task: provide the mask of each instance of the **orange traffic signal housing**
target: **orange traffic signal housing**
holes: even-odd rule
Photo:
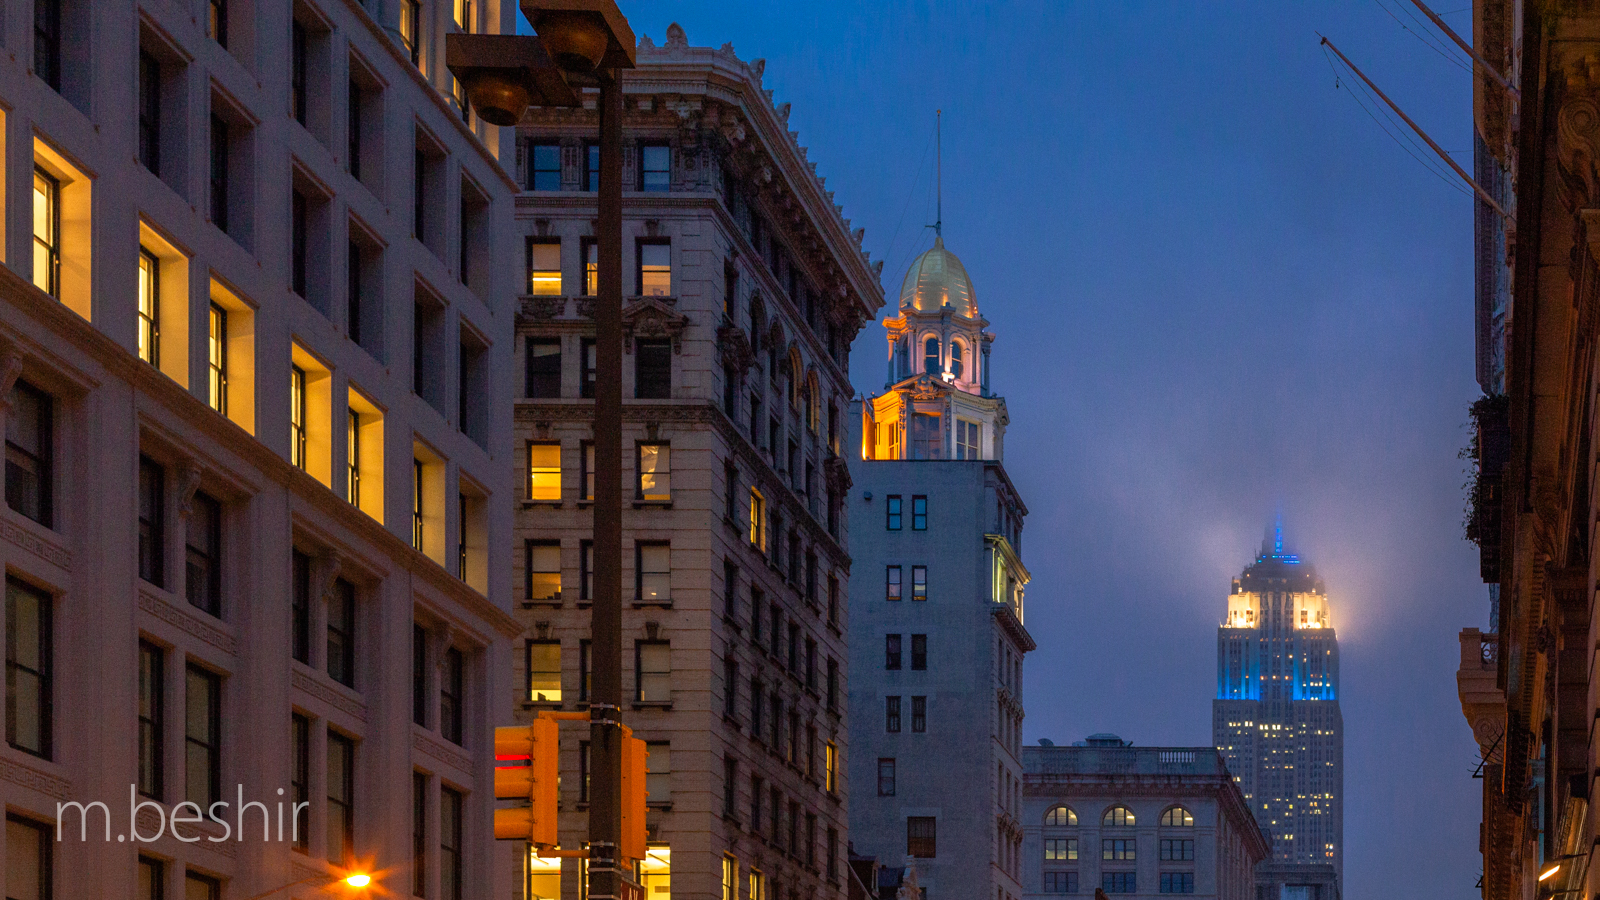
[[[559,774],[559,729],[557,721],[541,718],[526,726],[499,727],[495,729],[495,754],[498,760],[529,759],[529,765],[495,768],[495,797],[505,799],[527,799],[529,806],[494,810],[494,835],[496,839],[520,840],[543,846],[557,845],[558,778]]]
[[[624,730],[622,741],[622,762],[621,781],[622,809],[620,857],[625,860],[643,860],[646,855],[647,832],[646,828],[647,774],[646,760],[648,754],[645,740],[631,737],[631,732]]]

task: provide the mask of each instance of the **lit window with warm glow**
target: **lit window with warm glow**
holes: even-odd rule
[[[758,489],[751,487],[750,492],[749,535],[750,543],[760,552],[765,553],[767,546],[766,507],[765,498]]]
[[[159,368],[159,262],[154,253],[141,245],[139,254],[137,313],[138,317],[138,354],[140,359]]]
[[[528,292],[533,295],[560,295],[562,291],[561,264],[561,246],[559,241],[539,241],[529,238],[527,258],[529,285]]]
[[[529,445],[529,500],[546,502],[559,502],[561,498],[561,474],[560,445],[556,443],[535,443]]]
[[[670,477],[671,464],[670,445],[663,443],[658,444],[639,444],[638,449],[637,469],[638,473],[638,499],[645,502],[666,502],[671,500]]]
[[[639,293],[643,296],[667,296],[671,294],[671,244],[661,243],[642,243],[638,245],[639,283]]]

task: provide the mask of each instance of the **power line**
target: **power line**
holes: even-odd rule
[[[1472,192],[1467,191],[1439,170],[1436,163],[1430,163],[1426,157],[1419,154],[1412,149],[1415,144],[1414,138],[1411,147],[1390,129],[1389,125],[1378,118],[1355,90],[1347,90],[1347,93],[1379,128],[1387,135],[1403,150],[1432,174],[1451,188],[1470,197]],[[1336,79],[1336,89],[1344,85],[1328,49],[1324,46],[1323,53]]]
[[[1427,46],[1447,61],[1466,72],[1471,73],[1471,68],[1449,53],[1446,47],[1429,36],[1425,28],[1421,30],[1415,30],[1399,19],[1383,0],[1372,1],[1402,28]],[[1422,29],[1421,23],[1416,20],[1415,16],[1407,11],[1402,6],[1402,11]]]
[[[919,167],[907,192],[907,198],[893,232],[884,256],[886,260],[894,259],[894,250],[899,232],[914,195],[916,186],[919,182],[921,173],[925,165],[928,153],[934,141],[934,135],[930,133],[928,141],[925,145],[924,152],[919,162]],[[898,269],[890,269],[890,278]]]

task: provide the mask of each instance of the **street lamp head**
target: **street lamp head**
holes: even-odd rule
[[[555,63],[570,74],[588,76],[603,68],[633,68],[635,58],[635,39],[630,27],[613,0],[521,0],[521,9]]]
[[[484,35],[451,33],[446,35],[447,66],[454,77],[462,82],[470,105],[484,121],[497,126],[515,126],[529,105],[575,107],[581,102],[539,41],[515,35]]]
[[[369,886],[372,880],[370,875],[363,873],[355,873],[349,875],[344,879],[344,883],[351,887],[360,889]]]

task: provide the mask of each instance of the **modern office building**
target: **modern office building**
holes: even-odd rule
[[[648,896],[766,900],[843,896],[847,886],[846,591],[850,563],[844,494],[850,477],[840,453],[849,388],[849,342],[883,303],[877,273],[787,125],[788,103],[774,106],[762,84],[763,61],[742,62],[730,48],[692,47],[675,24],[660,48],[645,36],[624,82],[624,433],[628,507],[624,512],[624,722],[648,742],[649,854],[639,871]],[[525,278],[517,321],[515,426],[521,507],[515,529],[518,614],[528,637],[515,665],[525,719],[545,710],[586,710],[591,583],[593,317],[598,117],[592,102],[580,110],[531,109],[518,130],[517,266]],[[580,897],[580,863],[529,857],[524,875],[528,898]],[[586,838],[586,779],[563,784],[562,845],[577,846]],[[563,724],[563,772],[586,772],[587,725]]]
[[[1258,900],[1254,867],[1269,855],[1270,845],[1216,748],[1135,747],[1114,735],[1100,734],[1064,748],[1045,740],[1023,748],[1024,892],[1030,897],[1093,893],[1097,887],[1109,895],[1145,895],[1187,894],[1215,900]],[[1267,900],[1280,900],[1275,892]]]
[[[1338,646],[1326,588],[1313,567],[1285,549],[1281,517],[1268,532],[1256,560],[1233,582],[1226,617],[1218,631],[1218,693],[1213,705],[1213,738],[1262,828],[1272,837],[1272,855],[1258,873],[1265,897],[1301,900],[1337,900],[1342,879],[1343,822],[1342,815],[1342,719],[1338,702]]]
[[[372,869],[387,895],[507,897],[510,854],[491,843],[491,726],[511,716],[511,642],[521,627],[509,610],[512,499],[503,484],[511,453],[509,380],[517,271],[490,262],[508,257],[514,185],[497,160],[497,131],[463,119],[442,59],[446,31],[512,29],[512,3],[191,0],[137,3],[13,0],[0,13],[0,391],[7,446],[0,546],[5,572],[8,705],[0,784],[6,814],[4,896],[18,900],[73,897],[244,898],[302,881],[284,896],[312,897],[350,868]],[[56,817],[64,802],[107,804],[91,810],[86,839],[75,807]],[[201,807],[223,821],[190,822]]]
[[[1020,556],[1025,505],[1002,465],[1005,401],[990,390],[988,322],[979,314],[971,279],[940,238],[909,267],[894,316],[886,320],[889,369],[884,393],[852,405],[852,443],[862,457],[850,496],[852,544],[850,639],[852,776],[851,837],[856,850],[891,866],[913,856],[921,885],[932,897],[1013,899],[1022,893],[1021,746],[1023,657],[1036,646],[1023,624],[1024,588],[1030,578]]]

